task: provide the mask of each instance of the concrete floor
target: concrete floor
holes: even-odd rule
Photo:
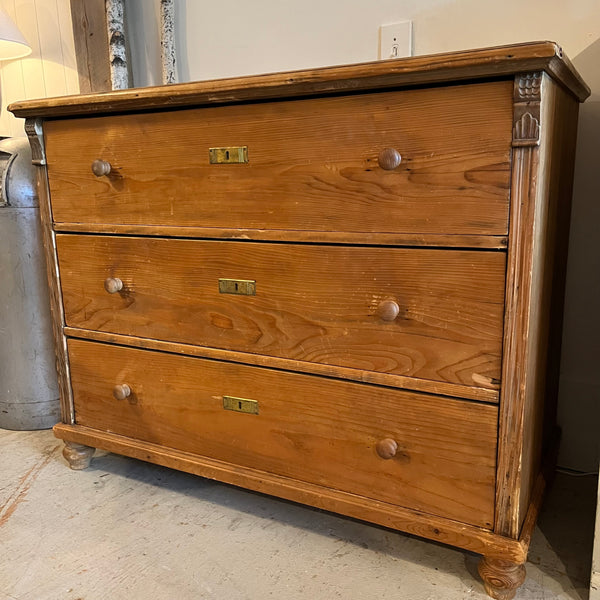
[[[70,471],[61,455],[62,443],[54,439],[51,432],[14,432],[0,430],[0,600],[261,600],[271,598],[282,600],[430,600],[487,599],[476,573],[477,556],[370,525],[135,460],[99,452],[88,471]],[[531,549],[527,580],[516,597],[522,599],[587,599],[595,504],[595,478],[559,476],[548,498]]]

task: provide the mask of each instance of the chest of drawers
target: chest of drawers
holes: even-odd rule
[[[65,455],[73,468],[85,468],[97,447],[348,515],[483,554],[480,571],[490,596],[510,599],[524,579],[527,550],[546,480],[543,457],[551,455],[574,150],[578,105],[590,92],[556,45],[546,42],[282,74],[17,103],[10,110],[24,118],[38,170],[64,420],[54,430],[66,442]]]

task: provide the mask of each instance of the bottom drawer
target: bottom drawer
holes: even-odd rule
[[[72,339],[68,343],[77,424],[332,488],[491,529],[494,511],[497,423],[498,407],[315,376]],[[116,391],[128,396],[120,401],[112,394]],[[229,409],[224,409],[224,396],[231,398]],[[248,406],[258,414],[237,411]]]

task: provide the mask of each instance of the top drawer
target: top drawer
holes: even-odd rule
[[[45,122],[44,128],[54,221],[60,223],[140,225],[313,231],[503,235],[507,233],[512,115],[512,81],[263,103],[231,105],[148,114],[132,114]],[[209,164],[209,148],[247,146],[247,164]],[[403,159],[397,167],[386,171],[377,160],[384,149],[396,149]],[[90,167],[97,158],[111,164],[110,174],[95,176]]]

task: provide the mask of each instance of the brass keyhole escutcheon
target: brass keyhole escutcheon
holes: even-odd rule
[[[248,146],[231,146],[229,147],[221,147],[209,148],[209,164],[241,164],[248,163]]]

